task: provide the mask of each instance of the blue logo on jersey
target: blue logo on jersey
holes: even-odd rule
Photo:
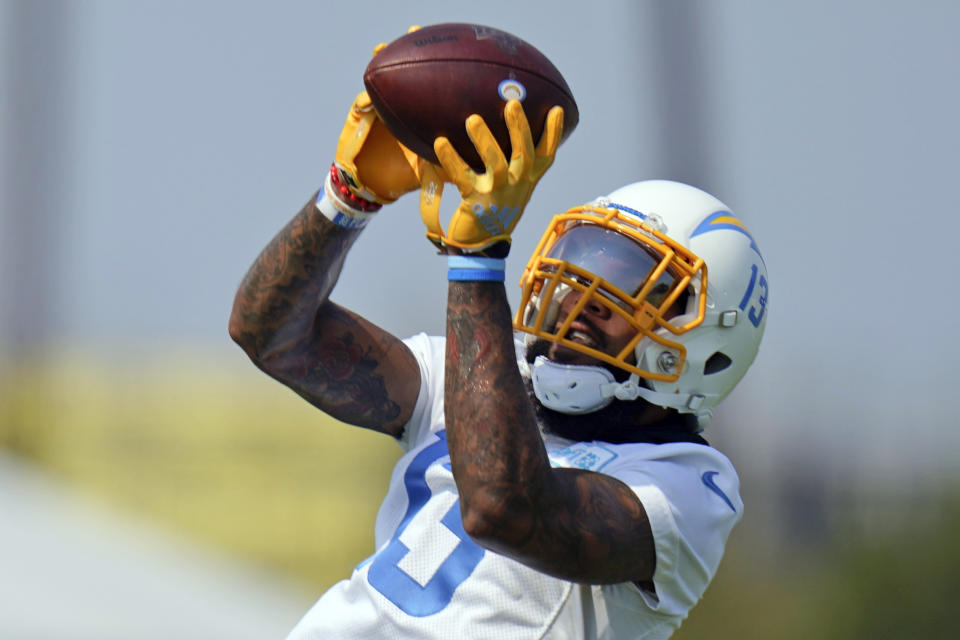
[[[609,448],[596,444],[579,442],[549,454],[550,459],[553,466],[570,467],[593,471],[599,471],[619,456]]]
[[[724,492],[715,482],[714,478],[720,474],[716,471],[706,471],[701,475],[702,483],[715,493],[735,512],[737,511],[732,502]]]

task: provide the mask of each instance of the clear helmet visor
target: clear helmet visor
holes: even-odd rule
[[[532,336],[560,344],[642,377],[675,381],[685,357],[685,349],[672,338],[686,332],[703,321],[705,269],[701,260],[674,241],[631,216],[615,210],[580,206],[555,218],[529,261],[521,281],[523,291],[521,305],[515,318],[515,328]],[[616,353],[607,353],[580,343],[569,335],[571,325],[590,299],[598,301],[635,330],[635,338]],[[653,341],[671,352],[675,366],[666,371],[638,367],[636,354],[642,341]],[[578,292],[575,305],[560,317],[559,311],[564,299],[572,292]]]
[[[546,253],[547,258],[565,262],[603,280],[630,297],[638,296],[650,273],[657,268],[662,258],[632,239],[612,230],[597,225],[584,224],[573,227],[561,236]],[[675,279],[669,269],[664,269],[644,298],[656,307],[661,303],[670,289]]]

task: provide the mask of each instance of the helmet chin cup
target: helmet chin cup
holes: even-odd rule
[[[550,360],[543,356],[537,356],[531,370],[532,383],[536,397],[546,408],[562,413],[576,415],[594,412],[609,405],[616,396],[616,390],[619,386],[611,372],[600,366],[561,364]]]

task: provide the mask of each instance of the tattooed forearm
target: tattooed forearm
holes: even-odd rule
[[[263,250],[242,281],[236,295],[230,325],[231,336],[253,356],[260,356],[273,345],[280,345],[305,331],[312,321],[317,304],[327,298],[340,273],[347,251],[359,233],[337,228],[315,209],[312,199]]]
[[[398,339],[360,317],[328,300],[342,268],[347,253],[360,231],[336,227],[317,210],[312,199],[259,255],[237,290],[230,322],[230,334],[262,370],[285,384],[319,408],[344,422],[397,434],[411,412],[419,387],[419,370],[412,355]]]
[[[577,581],[604,583],[648,579],[653,573],[655,555],[644,510],[630,488],[614,478],[595,473],[568,469],[551,470],[530,399],[517,369],[510,313],[502,284],[452,282],[448,294],[447,350],[445,400],[448,441],[466,529],[484,545],[550,574]]]
[[[445,377],[445,399],[447,430],[452,462],[468,527],[483,537],[482,529],[508,512],[514,514],[510,530],[497,532],[509,537],[512,544],[524,545],[538,525],[528,517],[549,470],[549,462],[536,425],[532,407],[517,369],[511,321],[504,288],[500,284],[451,282],[448,294],[447,361]]]
[[[397,424],[405,419],[401,406],[390,397],[385,377],[378,370],[383,359],[388,359],[391,349],[400,347],[390,344],[386,334],[378,335],[377,329],[358,316],[328,301],[322,308],[313,331],[274,358],[265,359],[264,366],[271,374],[283,380],[303,397],[335,418],[360,426],[371,428]],[[415,371],[405,375],[415,377]]]

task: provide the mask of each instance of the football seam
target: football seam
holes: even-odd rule
[[[538,72],[520,67],[510,67],[487,60],[479,59],[449,58],[442,59],[431,59],[428,61],[412,61],[389,63],[377,66],[375,71],[370,74],[374,76],[378,73],[383,70],[393,69],[406,66],[413,66],[427,62],[431,64],[436,63],[444,63],[457,62],[481,64],[489,66],[504,66],[505,68],[517,70],[539,78],[549,84],[555,87],[569,99],[576,108],[576,101],[572,95],[572,91],[557,84],[549,77]]]

